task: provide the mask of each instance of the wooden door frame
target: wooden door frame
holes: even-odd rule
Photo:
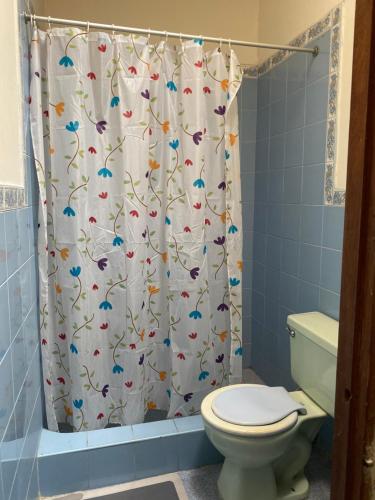
[[[345,215],[339,337],[332,480],[331,485],[331,500],[367,500],[375,498],[375,465],[371,466],[371,460],[375,462],[375,250],[375,9],[374,0],[357,0],[355,26],[348,163],[348,172]]]

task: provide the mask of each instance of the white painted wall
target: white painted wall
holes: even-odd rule
[[[258,40],[258,25],[260,0],[233,0],[229,3],[225,0],[177,0],[173,1],[161,0],[128,1],[122,0],[45,0],[42,9],[45,16],[69,18],[129,26],[188,33],[249,40]],[[258,50],[254,48],[246,48],[236,47],[236,52],[242,63],[256,64],[258,59]],[[180,43],[175,39],[171,39],[171,43]]]
[[[0,94],[1,98],[0,103],[1,128],[0,139],[0,184],[19,186],[24,186],[23,155],[21,82],[17,4],[17,0],[2,0],[0,20],[0,57],[1,63]]]

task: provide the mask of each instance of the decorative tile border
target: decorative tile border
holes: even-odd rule
[[[0,185],[0,211],[10,210],[25,207],[25,188],[23,187],[4,186]]]
[[[336,161],[337,139],[336,141],[337,129],[337,107],[340,67],[341,18],[342,14],[342,7],[341,4],[329,12],[326,16],[292,40],[289,45],[302,48],[331,29],[330,59],[329,64],[329,90],[326,145],[326,159],[324,196],[326,205],[345,205],[345,190],[336,190],[334,184]],[[277,65],[289,58],[292,54],[284,50],[279,50],[257,66],[253,66],[245,68],[243,74],[245,78],[258,78],[271,70]]]

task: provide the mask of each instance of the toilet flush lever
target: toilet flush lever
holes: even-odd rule
[[[295,332],[288,324],[287,328],[286,328],[290,336],[294,338],[295,336]]]

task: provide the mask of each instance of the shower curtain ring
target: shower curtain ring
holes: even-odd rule
[[[91,22],[87,21],[87,33],[91,32],[90,31],[90,23]]]
[[[219,44],[219,52],[222,52],[222,40],[220,37]]]
[[[184,47],[183,43],[182,34],[180,31],[180,36],[179,36],[181,48],[182,54],[184,54]]]
[[[148,32],[148,36],[147,43],[149,46],[150,42],[151,34],[151,30],[149,27]]]
[[[169,32],[165,31],[165,43],[169,42],[168,41],[168,33]]]
[[[48,23],[49,31],[51,31],[51,27],[50,16],[48,16]]]
[[[229,37],[228,42],[229,49],[231,52],[232,49],[231,44],[231,40]]]

